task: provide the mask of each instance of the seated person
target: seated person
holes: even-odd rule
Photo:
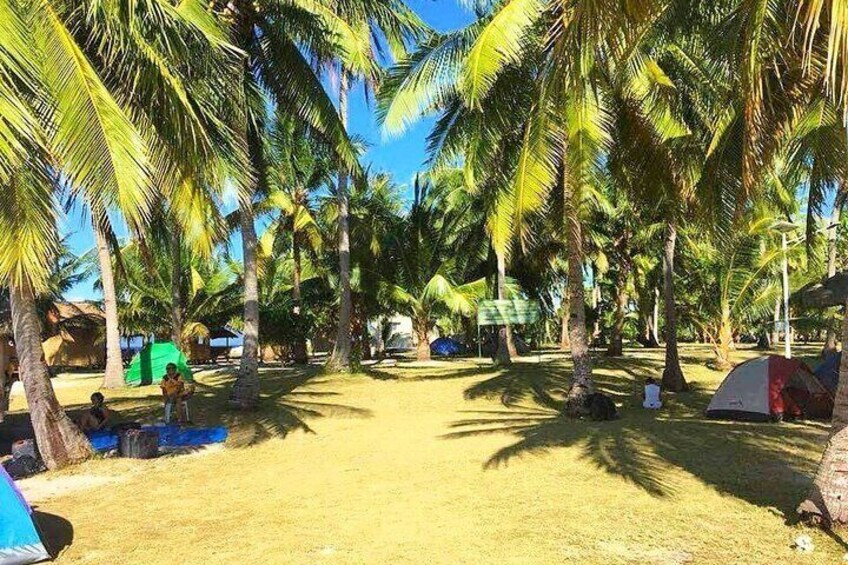
[[[163,377],[160,386],[162,391],[165,410],[165,424],[171,423],[171,416],[175,406],[178,411],[178,416],[182,422],[182,414],[180,411],[180,407],[186,398],[186,391],[185,382],[180,374],[177,370],[177,366],[173,363],[169,363],[166,367],[166,373]]]
[[[6,377],[7,382],[13,382],[18,379],[19,373],[19,365],[18,361],[16,357],[11,357],[5,369]]]
[[[3,390],[5,406],[8,406],[12,386],[19,378],[18,358],[12,357],[6,367],[4,368],[5,378],[3,385]]]
[[[655,379],[649,377],[645,383],[643,394],[643,407],[649,409],[658,409],[662,408],[661,393],[661,387],[656,383]]]
[[[85,432],[100,430],[106,428],[111,418],[111,412],[105,405],[105,397],[99,392],[95,392],[90,397],[92,405],[89,409],[80,416],[78,424],[81,430]]]

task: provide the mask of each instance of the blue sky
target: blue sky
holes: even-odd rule
[[[358,87],[351,93],[349,130],[352,134],[363,137],[368,144],[368,149],[362,161],[376,171],[386,171],[391,173],[399,184],[410,186],[415,173],[420,170],[426,159],[425,140],[433,121],[429,119],[423,120],[400,137],[384,139],[376,122],[374,108],[368,105],[362,88]],[[407,0],[407,4],[413,9],[431,26],[439,31],[447,31],[462,27],[473,20],[473,13],[455,0]],[[79,254],[85,253],[93,247],[94,242],[88,217],[82,210],[74,209],[62,221],[61,230],[68,238],[68,243],[74,253]],[[77,285],[66,294],[67,300],[99,299],[101,294],[93,289],[93,280],[86,280]],[[239,238],[232,239],[234,255],[240,256]],[[120,226],[116,226],[120,236],[125,235]]]
[[[410,184],[416,172],[420,170],[426,158],[425,151],[425,138],[433,123],[432,119],[423,120],[401,137],[384,140],[376,122],[374,108],[369,108],[365,99],[363,90],[360,85],[351,95],[351,112],[349,129],[352,133],[363,136],[370,145],[364,159],[364,163],[370,163],[374,169],[392,172],[398,184]],[[406,0],[408,5],[420,15],[424,21],[437,30],[443,32],[453,30],[468,24],[474,19],[472,11],[466,9],[456,0]]]

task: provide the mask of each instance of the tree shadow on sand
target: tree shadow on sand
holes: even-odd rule
[[[702,415],[713,393],[696,386],[689,393],[672,396],[662,411],[642,410],[639,396],[644,378],[656,375],[657,362],[630,358],[625,361],[601,361],[597,376],[598,388],[613,397],[620,406],[621,419],[604,422],[577,421],[561,417],[557,397],[567,385],[567,376],[561,367],[510,368],[465,390],[466,398],[500,398],[506,409],[468,412],[469,418],[452,423],[453,431],[442,437],[454,439],[489,434],[506,434],[516,437],[516,441],[496,451],[484,464],[485,469],[495,469],[528,455],[542,455],[561,448],[579,448],[582,458],[601,470],[618,475],[657,497],[673,496],[677,490],[675,469],[686,471],[718,490],[760,506],[776,508],[787,520],[793,520],[795,507],[806,492],[827,432],[827,424],[817,422],[789,423],[782,424],[733,422],[707,419]],[[625,377],[611,373],[608,369],[624,369]],[[528,407],[525,400],[536,400],[536,406]]]

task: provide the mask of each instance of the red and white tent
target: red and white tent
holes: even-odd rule
[[[833,397],[806,364],[799,360],[771,355],[750,360],[738,365],[729,373],[716,392],[706,411],[708,417],[729,419],[763,421],[802,417],[813,418],[828,418],[833,410]]]

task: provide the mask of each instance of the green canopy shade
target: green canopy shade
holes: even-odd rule
[[[191,371],[188,366],[186,357],[171,341],[147,344],[133,359],[125,374],[125,384],[132,386],[141,386],[160,382],[166,371],[166,366],[170,363],[174,363],[184,379],[189,381],[193,380]]]

